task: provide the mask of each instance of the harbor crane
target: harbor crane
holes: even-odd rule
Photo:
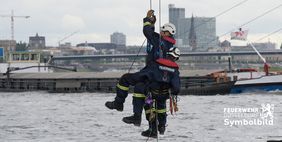
[[[79,32],[80,31],[76,31],[64,37],[58,41],[58,46],[60,47],[61,42],[69,38],[75,34]]]
[[[11,19],[11,40],[14,40],[14,18],[25,18],[26,19],[31,17],[29,16],[18,16],[14,15],[14,11],[12,9],[11,14],[12,15],[0,15],[0,17],[5,17],[3,18],[7,17]]]

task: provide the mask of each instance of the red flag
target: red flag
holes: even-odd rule
[[[239,31],[233,32],[231,32],[231,40],[247,40],[248,30],[246,30],[242,31],[240,27]]]

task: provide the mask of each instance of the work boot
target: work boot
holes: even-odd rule
[[[156,130],[152,130],[150,127],[148,130],[142,132],[141,135],[145,137],[148,137],[157,138],[157,131]]]
[[[136,126],[140,126],[141,124],[141,115],[139,114],[134,114],[134,115],[126,117],[123,118],[122,121],[128,124],[134,124]]]
[[[124,108],[123,103],[118,103],[114,101],[111,102],[109,101],[105,103],[105,106],[110,109],[113,110],[111,109],[116,109],[118,111],[123,111],[123,106]]]
[[[165,130],[165,126],[161,125],[160,126],[159,124],[158,129],[160,135],[164,135]]]

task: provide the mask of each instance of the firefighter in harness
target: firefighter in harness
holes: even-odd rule
[[[154,25],[156,21],[156,17],[154,15],[154,10],[149,10],[146,17],[143,20],[144,25],[143,28],[143,32],[148,41],[147,48],[146,66],[140,71],[135,73],[129,73],[125,74],[120,78],[119,82],[116,87],[117,93],[114,101],[109,101],[105,103],[106,107],[110,109],[115,109],[119,111],[123,111],[123,104],[125,100],[128,95],[129,85],[134,86],[133,101],[133,109],[134,115],[128,117],[124,117],[123,120],[126,123],[132,123],[137,126],[140,126],[141,122],[141,118],[143,107],[145,103],[146,94],[145,89],[146,91],[146,85],[149,81],[146,74],[153,71],[151,66],[155,66],[157,60],[161,58],[166,59],[170,49],[175,49],[173,50],[175,53],[175,50],[180,51],[172,46],[176,43],[173,37],[175,33],[175,27],[172,23],[164,24],[161,28],[160,34],[154,32],[155,28]]]
[[[167,54],[167,59],[161,58],[156,60],[156,64],[151,68],[151,72],[149,72],[149,81],[146,85],[145,95],[147,95],[145,101],[145,105],[144,105],[146,117],[149,123],[149,129],[141,133],[142,136],[151,137],[156,138],[158,133],[157,130],[159,131],[159,134],[164,134],[167,120],[166,107],[166,102],[169,97],[176,98],[180,90],[180,80],[178,68],[178,64],[174,62],[179,59],[180,53],[179,48],[171,48]],[[177,107],[177,104],[174,106]],[[173,100],[174,102],[177,100]]]

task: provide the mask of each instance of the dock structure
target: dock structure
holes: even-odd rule
[[[104,72],[100,73],[92,72],[58,72],[54,73],[12,73],[8,76],[4,74],[0,75],[0,91],[5,92],[12,92],[35,91],[44,91],[60,93],[85,92],[115,92],[116,86],[120,77],[125,73],[123,72]],[[217,94],[227,94],[234,82],[228,82],[220,81],[210,76],[189,77],[187,72],[183,72],[183,74],[181,77],[181,94],[187,95],[191,94],[198,95],[203,95],[208,94],[212,95]]]
[[[94,92],[101,91],[110,92],[114,91],[116,83],[117,83],[120,76],[120,74],[106,73],[81,72],[80,72],[60,72],[56,73],[18,73],[10,74],[8,79],[5,75],[0,77],[0,91],[32,91],[45,90],[49,92]]]
[[[58,60],[77,60],[94,59],[109,59],[124,58],[128,58],[132,59],[136,58],[137,55],[135,54],[113,54],[115,55],[110,54],[108,55],[81,55],[63,56],[59,56],[51,57],[53,58],[49,61],[52,62]],[[181,53],[181,58],[186,57],[197,57],[204,56],[202,57],[213,56],[249,56],[253,55],[257,56],[257,53],[254,51],[234,51],[230,52],[187,52]],[[281,57],[282,51],[280,50],[277,50],[273,51],[261,51],[260,53],[263,55],[280,55]],[[142,53],[137,56],[140,58],[145,58],[146,54]]]

